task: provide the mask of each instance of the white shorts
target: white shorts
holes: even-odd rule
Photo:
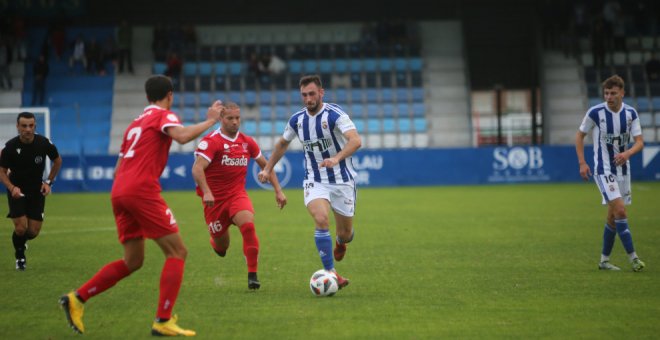
[[[321,198],[329,201],[331,206],[334,211],[344,216],[350,217],[354,216],[356,197],[356,187],[354,182],[347,184],[328,184],[311,181],[303,181],[304,197],[304,204],[307,206],[312,200]]]
[[[622,176],[618,176],[611,174],[607,174],[605,175],[594,175],[594,179],[602,196],[602,204],[607,205],[611,201],[618,198],[622,198],[626,206],[632,203],[631,192],[631,186],[630,175]]]

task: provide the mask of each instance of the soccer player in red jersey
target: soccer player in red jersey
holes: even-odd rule
[[[243,238],[243,252],[246,259],[248,270],[248,289],[260,289],[260,283],[257,277],[259,242],[255,231],[254,220],[254,210],[245,188],[249,159],[253,158],[262,169],[268,163],[253,138],[239,132],[240,122],[240,108],[234,103],[227,103],[221,117],[221,127],[203,138],[195,152],[196,159],[192,169],[193,177],[198,185],[197,194],[202,197],[205,219],[209,229],[211,246],[219,256],[224,257],[229,246],[230,240],[230,235],[227,231],[232,224],[238,226]],[[286,204],[286,197],[282,191],[274,171],[269,179],[274,188],[277,205],[281,210]]]
[[[84,330],[82,319],[84,302],[110,288],[142,266],[145,255],[145,238],[153,239],[162,250],[166,258],[160,280],[160,293],[156,319],[152,326],[152,334],[170,336],[181,335],[190,336],[195,335],[194,331],[180,328],[176,322],[177,317],[172,313],[182,281],[187,250],[178,231],[178,227],[173,214],[161,196],[159,178],[166,165],[172,140],[182,144],[192,141],[214,125],[219,119],[223,107],[221,101],[216,101],[208,110],[206,120],[197,124],[183,127],[177,115],[170,111],[173,100],[173,86],[171,80],[164,76],[157,75],[149,78],[145,85],[146,95],[150,104],[126,129],[115,170],[115,177],[111,194],[111,199],[119,238],[124,250],[123,258],[107,264],[98,271],[92,278],[77,289],[61,297],[60,302],[65,312],[70,326],[77,332],[82,334]]]

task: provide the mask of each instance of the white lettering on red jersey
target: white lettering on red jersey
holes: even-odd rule
[[[244,134],[238,132],[234,139],[229,138],[221,133],[219,128],[203,138],[199,144],[194,154],[205,158],[210,163],[205,171],[206,180],[210,188],[215,199],[220,201],[224,197],[230,197],[236,193],[245,191],[246,177],[250,158],[259,158],[261,155],[261,151],[254,139]],[[200,197],[204,195],[198,186],[197,193]]]
[[[119,167],[116,172],[112,190],[112,197],[125,196],[149,196],[160,193],[161,189],[159,178],[167,163],[170,147],[173,139],[166,133],[166,128],[174,126],[182,126],[178,116],[173,112],[151,104],[145,108],[142,114],[135,119],[125,130],[119,156],[121,160]]]

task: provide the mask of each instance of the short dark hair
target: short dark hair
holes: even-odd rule
[[[147,96],[148,102],[155,102],[164,99],[168,93],[173,91],[173,86],[172,82],[169,77],[162,75],[154,75],[147,80],[145,84],[145,89]]]
[[[322,82],[320,76],[316,74],[312,74],[314,75],[306,75],[302,77],[301,78],[299,82],[299,87],[307,86],[307,85],[311,83],[315,83],[319,88],[322,88]]]
[[[610,89],[614,87],[618,87],[622,89],[624,89],[624,84],[625,86],[624,80],[619,76],[615,74],[615,75],[612,76],[603,81],[602,86],[603,89]]]
[[[29,112],[25,111],[27,112],[22,112],[18,114],[17,119],[17,124],[18,124],[21,118],[31,119],[35,119],[36,122],[36,120],[35,116],[33,113]]]

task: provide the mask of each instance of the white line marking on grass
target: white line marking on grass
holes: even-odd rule
[[[43,235],[46,234],[61,234],[70,233],[91,232],[97,232],[116,231],[116,227],[101,227],[99,228],[86,228],[72,229],[54,230],[46,231],[42,231],[39,233]]]

